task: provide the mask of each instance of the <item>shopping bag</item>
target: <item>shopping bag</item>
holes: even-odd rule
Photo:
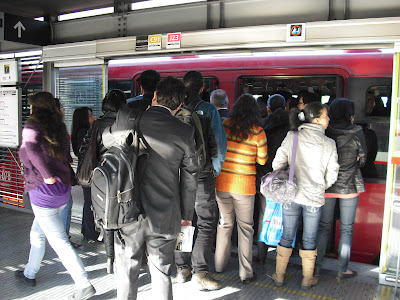
[[[282,204],[266,199],[266,206],[264,214],[262,226],[262,230],[260,234],[259,241],[263,242],[267,245],[272,246],[277,246],[280,241],[283,231],[283,213]],[[294,248],[295,244],[295,237],[291,246]]]

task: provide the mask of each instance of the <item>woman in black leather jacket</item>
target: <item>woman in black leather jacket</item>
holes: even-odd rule
[[[360,168],[365,164],[367,151],[364,134],[361,126],[353,124],[354,118],[354,102],[345,98],[335,98],[331,104],[329,114],[331,121],[326,133],[327,136],[335,140],[338,153],[338,160],[340,167],[337,181],[325,193],[326,201],[323,207],[319,226],[317,242],[318,257],[316,263],[316,273],[317,277],[321,267],[326,250],[333,218],[336,201],[339,200],[340,212],[340,240],[338,250],[339,262],[337,280],[356,276],[357,272],[348,269],[353,236],[353,228],[359,196],[359,194],[366,191]]]
[[[126,103],[126,97],[123,91],[117,89],[113,89],[107,94],[103,100],[102,106],[103,115],[94,122],[97,123],[98,128],[96,137],[92,137],[93,128],[94,124],[90,127],[84,139],[84,142],[79,151],[81,156],[84,157],[89,145],[91,138],[96,138],[97,148],[97,161],[99,162],[102,156],[107,150],[102,141],[102,134],[105,129],[113,125],[116,119],[117,113],[119,109],[125,107]],[[112,231],[104,230],[104,235],[105,247],[107,259],[107,273],[113,273],[114,251],[114,232]],[[85,197],[89,197],[91,204],[91,198],[90,187],[88,194],[84,194]]]

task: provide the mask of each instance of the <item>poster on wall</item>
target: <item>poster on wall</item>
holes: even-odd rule
[[[6,147],[15,148],[20,146],[21,140],[21,130],[22,126],[21,117],[21,110],[22,102],[21,89],[14,87],[1,87],[0,90],[0,147]]]
[[[0,85],[15,85],[21,82],[21,77],[20,66],[19,62],[15,59],[7,59],[5,60],[0,60]]]

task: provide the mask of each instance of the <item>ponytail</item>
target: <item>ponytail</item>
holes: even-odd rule
[[[298,131],[299,126],[305,123],[312,123],[313,119],[318,118],[322,115],[324,107],[327,110],[326,106],[319,102],[312,102],[307,105],[302,111],[298,108],[292,108],[289,113],[289,118],[290,130],[294,131]]]

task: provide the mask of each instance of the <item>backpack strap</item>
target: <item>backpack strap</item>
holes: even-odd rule
[[[192,110],[190,111],[195,111],[200,104],[204,102],[202,99],[196,99],[194,100],[187,105],[187,109]]]

